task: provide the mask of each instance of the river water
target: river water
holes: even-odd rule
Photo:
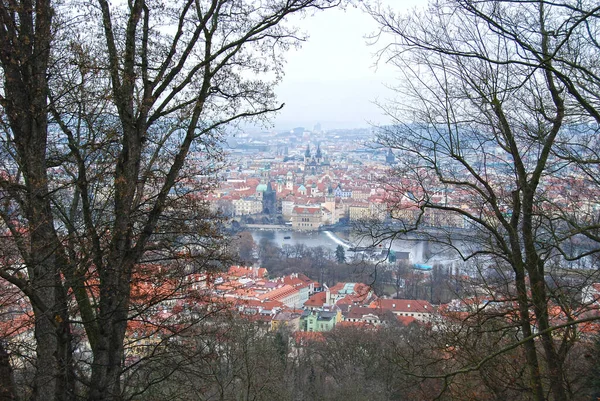
[[[274,242],[277,246],[282,247],[285,245],[293,246],[297,244],[303,244],[308,247],[316,247],[321,246],[334,252],[338,245],[342,245],[348,254],[353,254],[347,250],[354,246],[367,246],[372,245],[366,241],[355,236],[342,233],[335,233],[327,231],[304,232],[288,230],[262,230],[254,229],[249,231],[252,235],[254,240],[257,244],[263,239],[267,239]],[[397,252],[409,252],[409,263],[421,263],[428,264],[439,263],[446,264],[455,260],[457,256],[439,249],[437,245],[424,240],[395,240],[390,248]],[[389,243],[378,247],[383,251],[387,249]]]
[[[407,257],[409,264],[441,265],[455,272],[473,276],[479,273],[475,263],[464,263],[456,251],[434,241],[430,241],[419,238],[408,238],[406,239],[395,239],[391,246],[389,242],[377,247],[383,252],[375,260],[385,260],[387,248],[396,251],[399,260]],[[347,258],[352,258],[356,253],[349,251],[349,247],[365,247],[372,245],[365,239],[361,239],[354,235],[346,233],[337,233],[326,231],[304,232],[288,230],[272,230],[250,229],[249,231],[257,244],[264,238],[274,242],[277,246],[282,247],[286,245],[293,246],[297,244],[303,244],[308,247],[316,247],[321,246],[334,252],[337,246],[341,245],[345,248]],[[594,257],[589,256],[573,262],[565,262],[563,268],[589,269],[598,267]],[[463,252],[469,254],[477,250],[476,242],[464,238],[453,241],[455,246]],[[398,252],[405,252],[405,254],[398,254]],[[487,257],[483,256],[484,263]]]
[[[303,244],[308,247],[313,247],[322,246],[329,249],[334,249],[339,245],[322,231],[308,232],[304,232],[288,230],[254,230],[247,230],[252,234],[254,241],[258,244],[261,239],[267,239],[273,242],[280,247],[287,245],[293,246],[297,244]]]

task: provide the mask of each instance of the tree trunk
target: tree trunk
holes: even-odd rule
[[[0,401],[13,401],[17,399],[15,392],[14,380],[12,368],[10,364],[9,355],[4,347],[2,341],[0,341]]]
[[[533,393],[534,400],[539,401],[545,401],[545,397],[541,377],[539,363],[534,339],[529,339],[524,345],[526,358],[531,378],[531,386]],[[516,271],[516,279],[517,299],[519,310],[519,317],[521,329],[524,337],[531,337],[532,331],[529,313],[529,305],[525,280],[524,271]]]
[[[551,327],[549,320],[544,279],[536,272],[530,275],[532,298],[538,329],[542,333],[540,336],[549,376],[551,393],[554,400],[559,401],[568,399],[564,383],[564,370],[560,359],[556,350],[552,331],[546,331]]]
[[[66,291],[61,282],[61,245],[55,232],[50,204],[45,158],[46,152],[47,125],[44,113],[41,109],[38,115],[43,121],[37,124],[22,123],[27,129],[20,133],[23,137],[23,142],[21,147],[25,170],[24,174],[27,188],[28,220],[31,232],[30,239],[30,260],[27,262],[31,285],[35,293],[35,298],[32,302],[35,319],[35,336],[37,345],[36,374],[34,385],[34,400],[47,400],[51,393],[58,400],[68,400],[74,397],[74,385],[72,367],[72,350]],[[26,115],[21,114],[22,119],[27,119]]]
[[[128,320],[129,292],[129,278],[113,274],[108,274],[101,288],[100,303],[100,312],[98,316],[99,329],[96,348],[94,350],[94,359],[92,367],[91,386],[89,397],[89,401],[112,400],[121,400],[121,387],[120,380],[124,354],[124,339]]]
[[[23,260],[28,270],[28,280],[21,289],[26,292],[32,304],[35,320],[34,334],[36,342],[36,372],[33,385],[33,400],[67,400],[74,397],[74,384],[71,363],[71,344],[66,291],[62,284],[60,272],[61,267],[60,258],[61,246],[54,227],[48,183],[46,156],[48,136],[48,64],[50,57],[51,28],[53,11],[50,0],[39,0],[33,8],[27,1],[15,6],[0,5],[0,21],[3,26],[0,35],[0,41],[4,45],[0,55],[0,60],[4,75],[4,92],[3,105],[13,137],[16,154],[15,160],[19,165],[24,183],[19,194],[29,236],[29,245],[20,249]]]

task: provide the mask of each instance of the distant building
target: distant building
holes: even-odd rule
[[[300,320],[301,314],[299,313],[287,311],[281,311],[274,316],[271,322],[271,331],[276,331],[282,327],[286,327],[293,332],[300,330]]]
[[[371,287],[363,283],[352,283],[340,282],[329,289],[329,298],[327,303],[333,305],[338,305],[339,301],[345,300],[343,303],[355,305],[366,305],[373,301],[376,297]]]
[[[359,323],[363,323],[370,324],[374,326],[378,326],[385,322],[387,316],[384,316],[388,313],[377,308],[373,308],[357,306],[358,307],[352,307],[342,315],[345,322]]]
[[[276,192],[273,189],[270,182],[268,182],[262,196],[262,206],[263,208],[262,213],[268,215],[275,215],[277,212]]]
[[[292,229],[301,231],[305,231],[318,230],[322,223],[322,212],[320,206],[295,206],[293,209],[291,219],[292,225]]]
[[[395,156],[393,153],[391,149],[389,149],[387,154],[386,157],[386,164],[391,165],[395,164]]]
[[[339,216],[337,212],[336,198],[334,197],[333,190],[330,184],[327,189],[327,192],[325,196],[325,202],[322,203],[323,208],[325,209],[328,214],[329,220],[325,219],[326,224],[336,224],[339,220]]]
[[[283,218],[287,220],[291,219],[291,218],[293,214],[293,210],[295,206],[295,203],[293,197],[290,197],[290,199],[282,199],[281,201],[281,205]]]
[[[305,310],[300,318],[300,330],[310,332],[322,332],[331,331],[342,319],[341,311],[339,310],[334,311],[316,310]]]
[[[285,188],[288,190],[293,190],[294,186],[294,175],[292,171],[288,171],[287,175],[286,176],[286,184]]]
[[[314,155],[312,154],[310,148],[308,144],[305,152],[304,163],[305,163],[304,170],[305,174],[313,175],[322,173],[330,167],[329,163],[324,157],[320,148],[320,145],[317,145],[316,151]]]
[[[371,217],[368,203],[363,203],[365,204],[355,204],[349,205],[349,217],[351,221],[353,221],[370,218]]]
[[[300,289],[287,284],[277,288],[263,294],[259,295],[258,299],[262,301],[276,301],[280,302],[286,306],[290,308],[295,308],[300,306],[305,302],[301,298]]]
[[[262,201],[254,197],[247,197],[238,199],[232,201],[233,211],[234,209],[234,216],[241,216],[248,215],[257,214],[261,213],[262,209]]]
[[[388,311],[397,316],[412,317],[419,321],[431,321],[435,317],[437,313],[435,309],[428,301],[424,300],[389,299],[379,299],[371,304],[370,307],[379,309],[382,311]]]
[[[339,183],[334,191],[335,198],[336,197],[343,198],[351,198],[352,196],[352,191],[350,190],[344,190],[342,187],[341,182],[340,185]]]

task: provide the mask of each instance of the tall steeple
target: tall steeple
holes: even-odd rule
[[[273,189],[270,181],[268,181],[266,186],[266,190],[264,192],[262,201],[263,205],[263,213],[269,215],[274,215],[277,213],[276,204],[276,193]]]
[[[275,191],[273,189],[270,181],[268,181],[267,186],[265,192],[266,193],[270,193]]]
[[[386,163],[392,165],[390,164],[395,164],[395,157],[393,153],[391,148],[390,148],[386,156]]]

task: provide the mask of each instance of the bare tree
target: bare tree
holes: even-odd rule
[[[480,266],[503,266],[512,269],[509,302],[516,301],[520,332],[534,400],[546,400],[548,390],[554,400],[574,398],[566,378],[565,359],[574,343],[576,327],[581,314],[561,306],[561,289],[551,289],[547,282],[549,275],[565,275],[574,260],[590,262],[588,257],[599,250],[596,235],[598,227],[594,210],[597,182],[590,172],[597,169],[597,140],[589,140],[598,134],[598,70],[596,61],[600,50],[596,41],[599,11],[597,3],[588,2],[462,1],[432,1],[427,11],[403,17],[390,10],[374,7],[368,9],[382,28],[380,39],[391,33],[393,40],[381,54],[400,69],[406,78],[398,89],[401,100],[384,106],[395,123],[381,130],[379,142],[396,150],[400,163],[388,185],[394,189],[392,215],[403,221],[402,232],[421,229],[425,225],[436,226],[442,213],[446,229],[435,231],[434,239],[455,247],[465,261],[479,260]],[[554,328],[549,308],[558,304],[568,325]],[[538,353],[537,337],[544,352]],[[466,241],[460,229],[468,232]]]
[[[240,261],[245,262],[250,265],[254,259],[254,252],[256,248],[256,244],[250,232],[244,231],[240,233],[236,239],[234,244],[237,248],[238,254]]]
[[[265,2],[213,0],[160,3],[138,0],[115,6],[104,0],[86,4],[46,1],[3,1],[0,6],[0,61],[2,66],[1,135],[3,172],[0,178],[2,228],[19,253],[18,262],[0,266],[0,276],[17,287],[29,298],[35,314],[36,364],[35,399],[72,399],[75,395],[72,325],[85,328],[80,343],[92,350],[91,376],[81,375],[82,383],[89,388],[88,399],[119,399],[122,393],[121,378],[124,367],[126,333],[131,316],[143,316],[138,302],[131,297],[146,267],[158,264],[186,274],[215,267],[222,254],[217,228],[202,202],[203,193],[212,186],[211,176],[219,167],[221,133],[225,126],[238,121],[257,119],[278,108],[272,89],[282,73],[281,53],[301,40],[296,30],[284,24],[289,14],[333,6],[335,2],[314,0],[270,1]],[[164,293],[151,304],[162,304]]]
[[[251,316],[219,316],[200,330],[201,326],[196,327],[193,332],[188,333],[186,345],[174,344],[166,346],[175,349],[160,359],[156,359],[144,369],[142,381],[164,376],[164,371],[171,371],[172,375],[168,379],[155,383],[151,391],[151,397],[158,399],[186,400],[192,396],[207,400],[226,400],[230,399],[249,400],[290,399],[291,388],[289,384],[293,376],[290,371],[293,366],[286,367],[288,340],[285,331],[268,332],[254,322]]]
[[[51,50],[53,10],[50,1],[28,2],[3,2],[0,9],[0,40],[3,44],[0,54],[3,83],[0,96],[2,125],[2,154],[3,172],[0,182],[1,188],[3,229],[14,241],[14,246],[19,252],[21,259],[0,268],[0,276],[17,286],[29,297],[35,316],[35,329],[37,374],[35,379],[33,399],[55,398],[64,400],[73,391],[70,364],[70,337],[67,312],[66,289],[60,281],[59,266],[63,265],[64,255],[60,250],[60,242],[53,223],[48,172],[49,165],[47,153],[48,133],[48,72]]]

